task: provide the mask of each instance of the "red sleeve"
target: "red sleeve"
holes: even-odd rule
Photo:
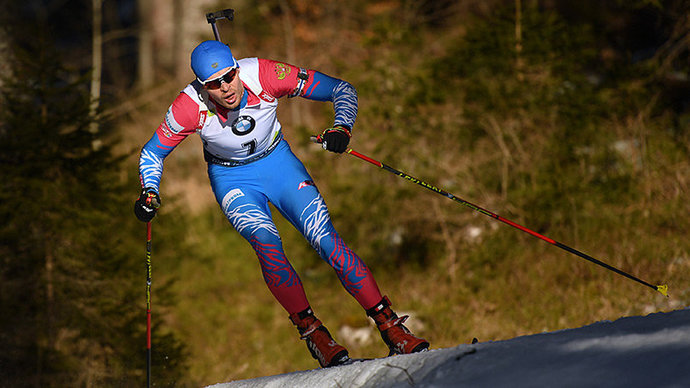
[[[161,143],[166,146],[176,146],[189,135],[195,132],[201,124],[201,116],[199,110],[199,105],[190,97],[184,93],[180,93],[173,102],[166,113],[165,117],[157,129],[156,132]]]
[[[273,97],[279,98],[287,95],[290,96],[302,95],[308,86],[309,87],[313,79],[314,70],[302,69],[296,66],[282,62],[259,58],[259,78],[262,88]],[[304,80],[299,78],[300,71],[307,75],[308,79]]]

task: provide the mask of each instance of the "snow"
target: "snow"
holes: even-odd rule
[[[300,387],[521,387],[690,387],[690,307],[682,310],[599,322],[580,328],[526,336],[503,341],[461,345],[456,347],[359,362],[344,366],[295,372],[213,385],[208,388]]]

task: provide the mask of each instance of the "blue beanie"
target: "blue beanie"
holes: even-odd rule
[[[220,70],[228,67],[233,68],[238,67],[238,63],[233,56],[229,47],[225,44],[219,41],[213,40],[209,40],[201,43],[194,49],[191,55],[191,66],[194,73],[201,82],[205,81],[213,74]]]

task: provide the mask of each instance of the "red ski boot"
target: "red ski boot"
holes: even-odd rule
[[[300,313],[291,314],[289,318],[298,329],[302,339],[306,341],[307,346],[313,358],[317,360],[322,367],[328,367],[347,363],[350,359],[347,350],[342,346],[336,343],[325,326],[315,317],[311,308],[308,308]]]
[[[397,354],[406,354],[419,352],[427,350],[430,346],[429,342],[421,338],[415,336],[402,324],[409,316],[398,317],[396,313],[390,308],[391,304],[387,296],[384,296],[382,300],[373,307],[367,310],[367,315],[373,319],[381,333],[381,337],[388,346],[390,350],[390,355]]]

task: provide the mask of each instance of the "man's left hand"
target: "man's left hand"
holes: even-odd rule
[[[329,151],[337,153],[342,153],[346,151],[351,135],[350,130],[344,127],[340,126],[335,127],[326,129],[319,137],[322,143],[323,148]]]

